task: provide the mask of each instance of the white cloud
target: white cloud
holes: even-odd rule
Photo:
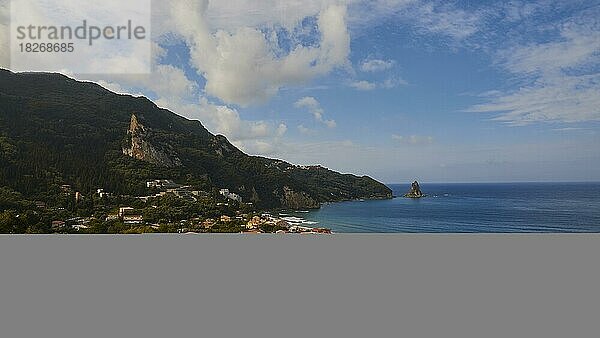
[[[261,139],[272,137],[280,137],[284,135],[287,130],[287,126],[283,123],[276,126],[264,121],[246,121],[241,119],[238,111],[223,105],[216,105],[209,102],[206,98],[202,98],[197,113],[200,114],[199,119],[206,122],[209,127],[217,133],[223,134],[233,141],[241,141]]]
[[[312,131],[312,130],[306,127],[302,124],[301,124],[297,126],[299,133],[306,135],[306,134],[310,134]]]
[[[206,80],[205,90],[210,95],[214,96],[227,103],[245,106],[266,101],[278,92],[281,87],[301,84],[318,76],[325,75],[337,67],[347,67],[350,48],[350,38],[346,22],[346,5],[331,5],[320,10],[317,17],[317,27],[320,34],[319,46],[310,46],[296,45],[288,54],[280,55],[282,51],[276,40],[268,36],[258,28],[249,26],[232,27],[215,30],[209,26],[210,21],[207,17],[207,2],[181,1],[169,6],[172,29],[184,38],[191,51],[191,62]]]
[[[463,40],[478,32],[483,17],[478,13],[473,11],[470,12],[455,8],[449,5],[436,5],[432,3],[423,3],[413,8],[407,9],[403,15],[423,31],[436,34],[446,35],[458,40]]]
[[[369,91],[377,89],[390,89],[395,88],[402,85],[408,85],[408,82],[401,78],[397,77],[398,78],[389,78],[381,82],[372,82],[364,80],[351,81],[348,85],[353,88],[357,90],[364,91]]]
[[[388,89],[394,88],[400,86],[408,85],[409,83],[405,80],[399,77],[394,77],[396,78],[389,78],[384,81],[380,86],[383,88]]]
[[[369,59],[371,60],[364,60],[360,66],[360,69],[364,72],[378,72],[387,70],[393,67],[395,61],[391,60]]]
[[[358,90],[364,91],[368,91],[373,90],[377,88],[377,84],[368,81],[362,80],[358,81],[355,81],[350,83],[350,86]]]
[[[329,128],[335,128],[338,124],[333,120],[328,120],[324,118],[325,111],[321,107],[319,102],[313,97],[303,97],[297,101],[294,105],[297,108],[307,108],[310,113],[312,114],[315,120],[323,124]]]
[[[338,125],[337,124],[335,120],[323,120],[325,121],[321,121],[329,128],[334,128]]]
[[[248,140],[244,142],[238,141],[231,141],[234,145],[244,152],[248,154],[259,155],[275,155],[277,148],[273,143],[262,140]]]
[[[141,92],[137,91],[137,92],[133,90],[125,88],[119,83],[110,81],[103,80],[99,80],[94,82],[105,88],[115,93],[123,95],[130,95],[136,97],[144,96],[145,95]]]
[[[471,107],[468,111],[477,112],[502,112],[494,120],[505,122],[513,125],[524,125],[536,122],[572,122],[595,121],[600,120],[600,76],[563,76],[558,80],[547,81],[543,80],[530,86],[521,88],[514,92],[497,97],[490,102]]]
[[[502,56],[505,60],[505,65],[507,69],[514,73],[541,73],[541,75],[556,75],[564,70],[591,62],[598,63],[598,57],[597,53],[600,52],[600,29],[588,26],[578,27],[570,25],[561,28],[561,34],[560,41],[555,41],[539,44],[532,44],[525,46],[520,46],[507,50]]]
[[[287,125],[283,123],[280,123],[276,130],[276,136],[280,137],[284,136],[288,129]]]
[[[175,66],[162,64],[164,65],[157,65],[152,73],[145,75],[105,75],[100,79],[93,77],[88,77],[106,88],[118,93],[123,93],[136,95],[142,95],[141,92],[145,92],[147,96],[151,93],[163,100],[167,100],[177,102],[188,100],[192,100],[197,97],[199,91],[197,83],[187,78],[183,70]]]
[[[201,97],[199,103],[189,103],[175,102],[167,100],[157,100],[158,105],[169,109],[187,118],[201,121],[211,132],[224,135],[236,146],[243,151],[255,155],[267,155],[272,154],[277,144],[281,142],[281,138],[285,136],[288,128],[284,123],[275,124],[268,121],[251,121],[242,119],[242,118],[237,110],[223,105],[214,104],[204,97]]]
[[[473,106],[467,111],[478,112],[494,112],[501,113],[493,119],[515,125],[523,125],[536,122],[576,122],[600,120],[600,74],[597,69],[600,65],[600,32],[597,26],[570,23],[562,27],[560,38],[554,41],[515,47],[501,53],[502,64],[507,70],[526,81],[519,89],[507,92],[499,92],[489,95],[489,102]]]
[[[476,11],[468,11],[457,8],[452,4],[422,0],[375,0],[373,1],[362,1],[355,4],[353,14],[350,20],[353,24],[360,26],[378,24],[386,17],[393,17],[397,22],[401,23],[408,24],[411,29],[420,34],[433,34],[447,37],[457,41],[462,41],[470,37],[479,32],[484,22],[485,17],[485,13]]]
[[[322,9],[334,5],[351,3],[353,1],[325,0],[307,0],[297,1],[263,0],[259,1],[253,0],[230,0],[224,1],[214,0],[208,2],[208,6],[206,12],[211,27],[232,31],[240,27],[255,27],[280,25],[288,29],[292,29],[304,18],[317,15]]]
[[[188,79],[182,70],[171,65],[157,65],[149,80],[151,81],[146,83],[147,88],[152,89],[158,96],[172,98],[184,96],[185,97],[189,97],[198,91],[198,85],[194,82]]]
[[[318,108],[320,107],[320,103],[313,97],[304,97],[295,102],[294,107],[299,108],[306,107],[312,109]]]

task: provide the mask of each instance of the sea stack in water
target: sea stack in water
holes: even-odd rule
[[[416,181],[414,182],[413,182],[411,186],[411,190],[406,194],[405,193],[404,197],[411,198],[420,198],[425,197],[421,190],[418,182]]]

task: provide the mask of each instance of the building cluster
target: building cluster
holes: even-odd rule
[[[259,215],[242,214],[238,212],[237,216],[222,215],[216,218],[205,219],[200,216],[193,218],[179,220],[173,223],[182,233],[193,232],[208,232],[216,226],[222,229],[223,225],[231,229],[241,226],[242,233],[262,233],[266,232],[311,234],[326,233],[331,233],[330,229],[305,226],[306,222],[301,219],[290,217],[277,217],[267,213]],[[209,193],[203,191],[195,190],[190,186],[184,186],[167,179],[157,179],[145,182],[147,188],[156,189],[156,194],[150,196],[136,197],[146,202],[151,198],[172,195],[195,203],[200,198],[211,197]],[[143,225],[158,229],[160,225],[147,223],[141,211],[129,206],[122,206],[104,218],[105,221],[119,221],[129,226]],[[80,230],[90,228],[89,224],[95,218],[91,217],[84,218],[77,217],[66,220],[56,220],[52,222],[52,228],[57,231],[62,231],[70,229]],[[242,197],[228,189],[222,188],[218,193],[226,199],[242,203]],[[70,185],[64,185],[60,187],[65,193],[74,194],[77,200],[84,198],[80,193],[73,190]],[[111,197],[111,194],[102,189],[97,189],[95,195],[101,198]],[[40,209],[46,209],[46,204],[40,201],[35,204]],[[227,203],[218,203],[222,205]]]
[[[289,233],[312,234],[332,234],[331,230],[326,228],[310,227],[300,225],[296,220],[288,220],[277,217],[275,217],[268,213],[264,213],[259,216],[254,216],[247,221],[246,228],[248,233],[260,233],[261,226],[273,226],[278,228],[277,233]]]
[[[84,200],[84,196],[81,192],[77,191],[74,190],[71,185],[67,184],[62,184],[60,188],[63,194],[67,196],[74,196],[74,198],[76,202],[80,202]],[[105,198],[111,197],[112,195],[111,193],[107,192],[103,189],[100,188],[96,190],[96,194],[95,195],[102,199]],[[37,208],[45,208],[43,207],[37,206],[39,207]]]
[[[120,207],[117,214],[110,214],[106,216],[106,221],[119,220],[123,221],[123,223],[131,225],[140,224],[144,224],[143,216],[132,207]]]
[[[61,231],[69,228],[78,231],[89,228],[89,225],[93,219],[92,217],[75,217],[65,220],[66,221],[60,220],[55,220],[51,222],[51,226],[52,230],[57,231]]]
[[[229,189],[221,189],[220,191],[220,195],[221,195],[228,199],[240,202],[241,204],[242,202],[242,197],[235,193],[230,192]]]
[[[143,216],[132,207],[120,207],[117,214],[111,214],[107,215],[105,221],[112,221],[119,220],[126,224],[131,225],[135,225],[144,224]]]
[[[304,226],[296,222],[272,216],[267,213],[259,215],[250,215],[246,214],[234,216],[223,215],[215,219],[210,218],[206,219],[198,218],[193,218],[189,220],[181,220],[176,223],[182,233],[197,232],[204,232],[213,228],[218,224],[226,224],[234,222],[235,225],[242,225],[242,233],[251,234],[257,234],[267,232],[274,232],[280,234],[332,234],[331,230],[326,228]],[[147,225],[158,230],[158,224],[146,224],[143,215],[131,207],[120,207],[117,213],[107,215],[105,221],[120,221],[127,225],[135,226],[140,225]],[[56,231],[62,231],[66,229],[71,229],[79,231],[84,229],[88,229],[90,222],[95,218],[89,217],[77,217],[65,220],[56,220],[52,222],[52,229]],[[266,230],[267,227],[276,230]]]
[[[138,197],[141,201],[147,202],[149,199],[154,198],[170,195],[183,199],[190,202],[195,202],[201,197],[206,197],[210,195],[206,192],[197,190],[190,186],[185,186],[178,184],[171,180],[161,179],[156,179],[158,180],[146,181],[146,187],[151,188],[161,190],[161,191],[153,195]]]
[[[147,181],[146,184],[147,188],[166,189],[171,189],[179,187],[179,185],[174,182],[174,181],[166,179],[155,179],[157,180]]]
[[[152,189],[158,190],[158,192],[152,195],[136,197],[145,202],[146,202],[150,199],[170,195],[192,202],[196,202],[199,198],[211,196],[207,192],[194,189],[192,186],[186,186],[176,183],[172,180],[168,179],[154,179],[156,180],[146,181],[146,187]],[[232,192],[228,189],[221,189],[219,194],[227,199],[242,203],[242,196]],[[75,200],[79,203],[84,197],[81,193],[72,189],[71,185],[66,184],[59,187],[66,194],[74,194]],[[112,197],[112,193],[106,192],[104,189],[100,188],[96,190],[96,195],[102,199],[105,198]]]

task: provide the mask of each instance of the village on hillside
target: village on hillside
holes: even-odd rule
[[[37,211],[47,214],[55,215],[51,220],[50,228],[52,233],[178,233],[182,234],[205,233],[230,233],[253,234],[267,233],[286,234],[332,234],[330,228],[314,227],[314,223],[276,211],[265,212],[255,209],[252,202],[244,202],[241,196],[225,187],[214,192],[197,190],[190,186],[180,185],[169,179],[158,179],[145,182],[145,186],[152,194],[145,196],[119,196],[100,188],[91,196],[85,196],[67,184],[60,186],[63,196],[72,202],[74,213],[63,207],[47,207],[45,202],[35,201]],[[94,212],[84,215],[79,207],[92,205]]]

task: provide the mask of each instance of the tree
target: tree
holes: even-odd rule
[[[20,227],[20,223],[16,214],[12,211],[5,211],[0,214],[0,233],[8,234],[15,233],[19,233],[18,231]]]

